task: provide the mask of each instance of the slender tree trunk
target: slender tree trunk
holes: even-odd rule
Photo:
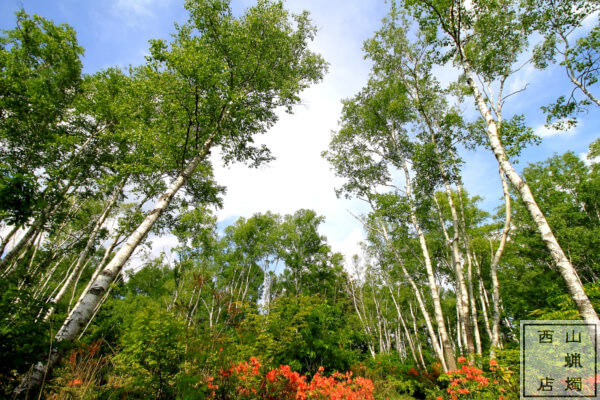
[[[492,323],[492,332],[490,354],[491,359],[495,357],[495,348],[499,347],[500,337],[499,329],[500,323],[500,294],[499,283],[497,275],[497,269],[509,234],[511,221],[511,202],[508,184],[501,168],[499,172],[502,184],[505,204],[505,222],[500,241],[499,246],[494,255],[491,263],[492,295],[493,304]]]
[[[54,338],[57,343],[74,340],[91,318],[94,310],[113,281],[120,273],[123,267],[138,246],[167,207],[179,189],[185,184],[196,168],[206,157],[214,140],[214,135],[211,135],[204,144],[200,152],[194,157],[160,197],[153,210],[148,213],[143,221],[131,235],[127,241],[97,278],[79,305],[73,309],[70,315],[64,322]],[[30,389],[39,387],[43,378],[56,364],[59,360],[61,355],[58,351],[54,350],[50,355],[45,366],[41,361],[34,367],[31,373],[27,374],[16,390],[17,395]]]
[[[480,333],[478,321],[478,317],[476,301],[476,297],[474,296],[473,285],[472,260],[468,255],[467,260],[467,276],[468,290],[469,300],[471,315],[471,323],[475,340],[475,343],[477,354],[482,354],[482,346]]]
[[[47,285],[52,277],[56,269],[64,259],[66,256],[64,253],[59,260],[55,263],[52,266],[49,271],[47,271],[43,277],[42,276],[41,282],[38,286],[34,292],[33,298],[38,299],[42,297]]]
[[[465,208],[463,202],[463,195],[464,191],[460,179],[459,179],[457,183],[459,210],[461,234],[463,240],[464,250],[467,257],[467,261],[469,282],[469,295],[471,303],[471,312],[473,323],[477,349],[478,353],[481,354],[482,350],[481,338],[477,316],[477,310],[476,299],[473,292],[472,267],[475,262],[474,257],[471,251],[470,241],[470,237],[467,231],[465,216]],[[491,334],[488,317],[487,310],[484,303],[482,303],[482,311],[485,327],[489,337],[491,338]],[[481,275],[477,266],[478,286],[480,290],[482,286]],[[455,159],[453,154],[451,154],[453,165],[456,167]]]
[[[588,98],[591,101],[600,107],[600,100],[593,95],[586,87],[581,80],[579,80],[576,73],[571,66],[571,62],[569,60],[569,56],[571,51],[568,39],[563,32],[559,32],[559,35],[563,41],[565,45],[565,47],[562,53],[564,58],[563,64],[564,64],[567,74],[571,82],[585,94]]]
[[[448,203],[451,213],[453,229],[453,236],[451,240],[445,229],[443,216],[440,221],[449,245],[451,247],[456,274],[457,283],[461,288],[456,292],[460,294],[460,309],[463,320],[463,328],[466,333],[466,345],[468,353],[475,353],[476,349],[473,343],[473,337],[474,335],[478,354],[481,354],[481,342],[478,327],[476,309],[473,301],[472,288],[468,292],[463,271],[464,258],[461,253],[459,247],[459,240],[460,228],[459,219],[452,195],[452,190],[442,158],[436,141],[434,129],[435,123],[430,120],[425,110],[421,107],[421,112],[427,123],[430,135],[430,139],[433,144],[439,171],[442,177],[443,182]],[[469,312],[469,305],[471,305],[471,316]],[[441,210],[438,204],[438,208],[441,216]]]
[[[462,354],[463,352],[463,335],[461,334],[463,327],[461,323],[460,313],[459,309],[459,305],[457,301],[456,305],[457,325],[456,329],[457,347],[458,345],[459,353]]]
[[[362,326],[366,334],[369,339],[368,344],[369,351],[372,357],[375,358],[375,353],[373,345],[371,342],[371,338],[373,337],[370,327],[368,323],[366,315],[363,316],[363,312],[361,312],[361,308],[359,304],[359,299],[356,292],[353,281],[349,280],[349,291],[350,291],[354,306]],[[363,304],[362,300],[360,303]]]
[[[403,327],[408,344],[412,355],[416,365],[420,365],[422,368],[426,368],[425,367],[424,363],[420,364],[418,357],[417,359],[417,354],[415,345],[408,330],[405,322],[400,311],[398,306],[396,306],[397,308],[398,317],[402,327]],[[414,334],[416,338],[416,330]]]
[[[419,359],[425,371],[427,369],[426,366],[423,355],[422,350],[421,341],[419,340],[419,336],[416,321],[415,313],[413,312],[413,308],[411,303],[409,303],[409,309],[413,323],[413,331],[415,335],[415,347],[417,348],[418,356],[419,354]]]
[[[26,275],[21,281],[18,286],[18,290],[20,290],[27,285],[27,281],[34,281],[36,275],[39,268],[39,264],[34,268],[32,268],[42,239],[43,234],[39,233],[32,239],[33,252],[28,265]],[[25,254],[28,252],[26,250]]]
[[[40,215],[29,227],[21,238],[15,245],[0,261],[0,271],[7,270],[12,261],[18,256],[23,248],[29,243],[31,239],[44,225],[58,207],[60,203],[56,203],[56,204],[48,206]],[[59,198],[63,196],[68,192],[72,185],[69,182],[63,189],[60,194]],[[4,275],[6,275],[8,271],[5,271]]]
[[[21,238],[17,242],[6,254],[0,261],[0,271],[2,271],[4,276],[8,275],[13,268],[11,268],[11,264],[15,259],[28,244],[31,240],[36,234],[43,223],[42,217],[40,217],[26,230]]]
[[[489,315],[487,307],[487,303],[484,296],[484,291],[485,289],[483,283],[479,266],[476,258],[472,258],[476,267],[476,270],[479,282],[478,288],[478,292],[481,305],[484,322],[485,329],[488,336],[491,340],[492,336],[492,332],[489,321]]]
[[[118,232],[110,246],[106,249],[102,259],[99,263],[94,272],[89,280],[87,285],[82,292],[78,300],[69,314],[68,318],[72,317],[71,316],[72,310],[76,309],[84,298],[87,293],[92,285],[95,281],[98,276],[104,268],[108,258],[117,245],[122,233]]]

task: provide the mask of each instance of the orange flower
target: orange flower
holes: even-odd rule
[[[458,356],[457,362],[459,363],[463,363],[467,362],[467,359],[465,357],[461,356],[459,358]]]
[[[68,384],[68,386],[79,386],[83,384],[83,382],[79,379],[72,379]]]

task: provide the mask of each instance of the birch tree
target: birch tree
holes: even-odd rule
[[[299,100],[300,91],[321,78],[325,65],[324,61],[305,47],[315,33],[306,13],[291,16],[280,3],[261,2],[248,10],[239,18],[234,17],[227,1],[186,1],[186,8],[190,14],[189,22],[180,27],[172,43],[156,40],[152,41],[150,63],[136,71],[143,106],[138,115],[144,123],[133,133],[151,138],[163,149],[160,153],[171,172],[172,180],[167,189],[158,199],[155,205],[98,277],[78,306],[64,322],[55,337],[55,344],[74,340],[90,318],[95,307],[130,257],[178,192],[194,174],[199,165],[208,163],[208,156],[213,146],[219,146],[225,162],[240,161],[258,165],[272,158],[265,147],[252,147],[253,136],[265,132],[277,119],[276,108],[281,107],[289,111]],[[53,350],[46,363],[40,363],[24,379],[18,391],[22,393],[39,385],[44,375],[60,359],[60,351]]]
[[[523,15],[517,3],[509,0],[494,2],[484,0],[467,3],[461,0],[445,0],[417,1],[409,0],[402,3],[409,14],[415,18],[420,29],[426,37],[438,46],[441,62],[452,61],[461,75],[461,80],[465,85],[485,123],[488,142],[500,167],[525,204],[548,251],[566,283],[570,296],[574,300],[583,319],[587,321],[598,321],[598,317],[582,285],[578,275],[556,238],[528,185],[517,172],[508,157],[503,143],[506,139],[499,128],[500,110],[490,95],[491,83],[497,83],[496,92],[503,93],[504,83],[509,76],[520,69],[518,57],[522,54],[526,47],[530,25],[521,23]],[[500,106],[514,93],[500,94]],[[496,40],[500,36],[504,40]]]

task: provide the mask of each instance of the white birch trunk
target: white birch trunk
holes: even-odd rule
[[[501,168],[499,172],[502,184],[505,204],[505,221],[498,249],[496,251],[493,257],[490,269],[491,270],[492,288],[493,311],[492,314],[492,332],[490,350],[490,357],[495,359],[495,349],[499,347],[500,339],[499,327],[500,325],[500,294],[499,283],[497,275],[497,269],[506,243],[510,228],[511,218],[511,202],[508,184]]]
[[[424,370],[428,369],[427,368],[424,359],[422,351],[421,340],[420,342],[419,338],[416,321],[415,313],[413,312],[413,308],[411,303],[409,303],[409,309],[413,323],[413,331],[415,335],[415,346],[417,350],[421,364],[422,365]]]
[[[456,305],[460,322],[462,341],[467,349],[467,353],[474,353],[475,349],[473,345],[471,332],[469,328],[470,326],[468,304],[468,299],[466,295],[466,286],[464,281],[462,258],[458,251],[457,238],[451,239],[445,225],[444,219],[441,208],[437,200],[434,195],[434,203],[435,203],[441,228],[447,245],[451,248],[452,260],[452,264],[454,267],[456,279]]]
[[[463,59],[463,67],[468,83],[472,90],[478,108],[486,123],[488,140],[499,165],[519,194],[531,216],[543,241],[560,273],[564,279],[570,295],[584,320],[600,324],[599,318],[583,288],[582,284],[576,271],[565,254],[555,237],[544,215],[537,204],[533,195],[528,185],[515,170],[508,159],[499,137],[496,123],[489,108],[476,83],[474,73],[467,61]]]
[[[477,353],[481,355],[481,343],[479,333],[477,326],[477,318],[476,309],[474,314],[470,315],[469,310],[469,303],[473,312],[474,304],[469,298],[469,295],[472,300],[472,288],[468,292],[463,271],[464,258],[461,253],[459,247],[459,236],[460,228],[458,214],[452,196],[452,190],[446,172],[441,155],[438,148],[433,127],[436,124],[430,121],[426,113],[422,109],[422,113],[426,120],[430,135],[430,139],[433,144],[437,162],[442,178],[448,203],[451,213],[453,228],[453,236],[451,240],[445,228],[444,221],[439,205],[436,200],[440,216],[440,222],[449,246],[451,247],[456,275],[457,284],[461,288],[457,292],[460,303],[460,310],[466,346],[469,353],[475,353],[475,347],[472,340],[474,335],[477,346]]]

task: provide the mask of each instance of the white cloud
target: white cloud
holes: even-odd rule
[[[334,188],[341,186],[342,180],[334,175],[327,161],[321,157],[321,153],[328,148],[332,130],[338,129],[338,121],[341,111],[341,100],[355,94],[368,80],[369,64],[363,59],[362,44],[379,26],[379,20],[386,8],[376,1],[351,3],[335,0],[326,3],[313,1],[288,1],[285,6],[295,11],[307,8],[319,30],[312,48],[324,56],[330,64],[329,72],[321,83],[306,90],[302,95],[302,104],[295,107],[293,116],[281,112],[279,122],[263,137],[257,138],[257,142],[266,144],[277,159],[269,164],[258,169],[250,169],[243,165],[237,164],[227,168],[222,167],[218,154],[213,153],[216,179],[219,184],[227,186],[227,194],[224,200],[224,207],[218,214],[219,221],[235,218],[269,210],[281,214],[290,214],[301,208],[311,209],[326,218],[320,230],[329,240],[334,250],[342,252],[348,265],[353,254],[361,252],[357,244],[363,238],[361,225],[348,213],[346,208],[357,214],[365,211],[365,206],[356,200],[336,199]],[[373,18],[374,9],[380,11],[378,18]]]
[[[162,1],[156,0],[116,0],[114,4],[113,9],[116,13],[125,15],[130,16],[150,16],[154,15],[153,9],[154,11],[161,2]]]
[[[345,261],[346,271],[353,274],[352,267],[352,258],[355,254],[361,256],[362,251],[361,249],[360,242],[365,240],[363,230],[359,228],[354,228],[356,229],[351,230],[342,241],[330,240],[330,244],[333,251],[343,253]]]
[[[550,128],[543,124],[540,124],[534,128],[534,134],[542,138],[555,136],[562,135],[574,135],[578,132],[576,127],[571,127],[566,130],[558,130]]]
[[[125,25],[130,28],[145,29],[152,26],[152,21],[157,22],[161,15],[161,11],[168,7],[172,6],[172,0],[114,0],[111,11],[115,16],[125,22]]]
[[[589,156],[587,152],[582,152],[578,154],[579,158],[588,166],[591,166],[592,164],[599,163],[600,161],[600,157],[595,157],[590,159]]]

